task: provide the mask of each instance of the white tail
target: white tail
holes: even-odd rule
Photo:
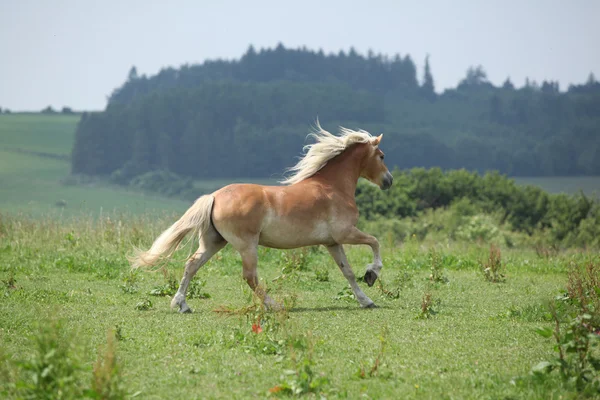
[[[136,248],[136,254],[129,259],[132,268],[147,267],[154,265],[160,258],[169,258],[174,252],[183,239],[191,232],[201,235],[205,233],[210,226],[212,208],[214,201],[214,195],[206,195],[197,199],[195,203],[190,207],[180,219],[162,233],[154,242],[148,251],[142,251]]]

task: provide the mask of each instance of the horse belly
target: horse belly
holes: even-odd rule
[[[272,218],[263,225],[259,239],[259,244],[263,246],[282,249],[288,249],[316,245],[331,245],[335,244],[331,235],[328,223],[325,221],[319,221],[308,224],[304,221],[284,219],[282,218]]]

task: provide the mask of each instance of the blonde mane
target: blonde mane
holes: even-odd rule
[[[323,129],[317,121],[315,130],[307,136],[316,139],[315,143],[304,146],[303,150],[305,153],[304,157],[294,166],[286,170],[286,172],[292,172],[290,176],[279,182],[283,184],[288,185],[297,183],[312,176],[325,166],[329,160],[340,154],[353,144],[370,142],[374,137],[369,133],[363,130],[356,131],[340,127],[340,136],[336,136]]]

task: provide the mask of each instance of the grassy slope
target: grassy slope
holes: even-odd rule
[[[0,115],[0,146],[5,149],[17,149],[29,151],[41,152],[66,156],[70,155],[73,144],[75,127],[80,117],[77,115],[48,115],[31,113],[33,114],[18,114]]]
[[[109,187],[101,187],[63,186],[59,181],[70,173],[70,165],[68,160],[43,156],[35,153],[47,153],[65,156],[70,154],[76,125],[79,117],[58,115],[52,116],[36,114],[13,114],[0,116],[0,212],[22,212],[38,216],[50,213],[72,215],[82,213],[99,213],[101,208],[104,212],[112,211],[136,213],[152,210],[170,210],[180,211],[186,208],[188,202],[149,196]],[[66,200],[67,208],[57,208],[55,204],[60,200]]]
[[[362,286],[381,308],[362,311],[354,300],[336,296],[347,284],[324,249],[310,255],[306,270],[273,283],[273,279],[281,274],[282,252],[263,248],[260,252],[260,274],[278,300],[297,295],[297,304],[281,317],[282,328],[276,332],[251,333],[252,319],[212,312],[220,306],[240,307],[250,303],[250,292],[241,278],[239,256],[227,248],[199,272],[198,278],[207,282],[205,289],[213,298],[188,301],[195,312],[189,316],[169,312],[169,297],[150,297],[154,305],[148,312],[134,309],[153,287],[165,282],[161,274],[142,273],[137,284],[140,292],[129,294],[120,289],[128,268],[124,257],[140,228],[126,224],[122,235],[115,235],[115,225],[106,224],[92,229],[86,220],[76,225],[9,225],[0,241],[0,279],[6,280],[12,272],[17,280],[17,289],[5,289],[0,308],[0,330],[4,352],[19,360],[35,352],[31,345],[37,321],[55,315],[65,321],[65,329],[83,349],[79,353],[85,366],[93,362],[109,328],[119,326],[121,338],[117,352],[125,384],[131,392],[142,391],[142,398],[264,398],[268,390],[284,381],[283,370],[294,369],[293,354],[300,360],[306,355],[306,350],[291,350],[283,343],[276,354],[268,354],[268,347],[293,337],[313,342],[313,371],[331,382],[320,389],[330,398],[358,398],[362,393],[368,398],[557,398],[566,391],[555,379],[539,385],[527,378],[516,386],[510,381],[519,376],[527,377],[532,366],[552,356],[552,342],[534,334],[535,327],[552,325],[544,319],[543,304],[565,286],[567,257],[543,260],[528,252],[507,251],[508,274],[507,283],[495,284],[485,282],[475,263],[486,254],[486,247],[444,247],[441,251],[456,258],[445,272],[450,283],[428,284],[429,264],[426,250],[417,244],[384,251],[384,277],[389,288],[398,273],[410,275],[399,299],[384,298],[377,288]],[[416,319],[423,294],[429,290],[441,303],[435,307],[439,313],[428,319]],[[386,330],[386,345],[377,376],[361,380],[356,374],[362,364],[369,371],[380,348],[380,336]],[[351,248],[348,255],[358,275],[372,258],[367,249]],[[328,268],[330,280],[323,283],[315,279],[314,268]],[[147,221],[140,224],[156,232],[165,224]],[[180,261],[170,263],[178,278],[182,272]],[[143,232],[142,243],[148,243],[152,232]],[[28,230],[34,229],[41,240],[34,240]]]

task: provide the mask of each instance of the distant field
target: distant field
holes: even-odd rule
[[[35,216],[61,215],[70,216],[82,214],[117,213],[136,214],[148,211],[163,212],[180,212],[186,209],[190,202],[146,194],[102,184],[67,186],[59,182],[70,174],[69,159],[74,139],[75,129],[80,117],[76,115],[49,115],[24,113],[20,114],[0,115],[0,212],[23,213]],[[265,179],[231,179],[196,181],[194,186],[201,192],[213,191],[232,182],[252,182],[266,184],[275,184],[275,180]],[[59,203],[67,205],[62,207]]]
[[[45,215],[55,213],[68,215],[87,213],[112,212],[138,213],[150,210],[158,210],[177,211],[186,209],[187,203],[183,201],[159,198],[151,198],[142,194],[104,187],[64,186],[59,181],[69,174],[69,163],[66,161],[6,151],[0,151],[0,210],[7,212],[21,212],[33,215]],[[55,204],[60,201],[66,202],[66,207],[59,207]]]
[[[28,114],[0,115],[0,116],[0,212],[20,212],[33,215],[64,214],[62,215],[93,214],[112,212],[138,213],[150,210],[171,211],[181,211],[187,207],[188,202],[151,196],[110,187],[63,186],[59,181],[69,175],[70,161],[41,155],[40,153],[69,157],[79,116]],[[66,207],[57,207],[59,201],[65,201]]]
[[[80,117],[79,115],[55,115],[33,114],[4,114],[0,116],[0,148],[7,150],[20,150],[53,154],[58,155],[69,156],[73,145],[75,129]]]
[[[520,184],[537,186],[550,193],[564,193],[571,194],[579,192],[581,190],[587,195],[600,197],[600,177],[588,176],[590,177],[524,177],[514,178],[516,183]]]

